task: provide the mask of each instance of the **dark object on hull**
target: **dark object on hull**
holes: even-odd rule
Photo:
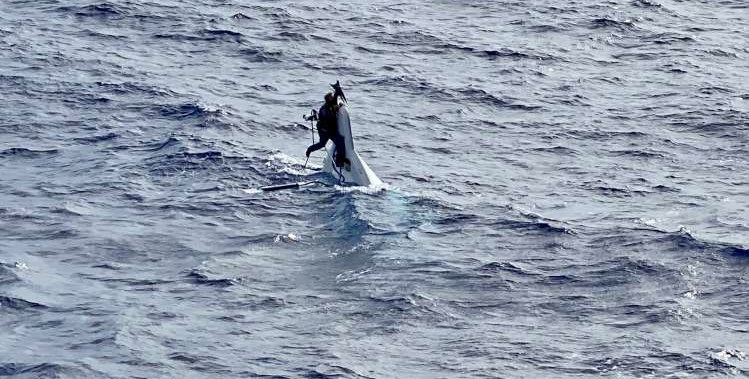
[[[339,81],[338,80],[335,84],[331,84],[331,87],[333,87],[335,91],[335,95],[336,95],[344,101],[344,103],[347,103],[347,100],[343,91],[340,85]]]

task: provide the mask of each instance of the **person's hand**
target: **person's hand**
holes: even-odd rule
[[[311,149],[309,148],[307,148],[306,153],[306,157],[309,157],[311,153]]]

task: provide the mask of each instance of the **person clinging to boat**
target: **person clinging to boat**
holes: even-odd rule
[[[327,142],[332,140],[334,144],[328,151],[322,163],[322,171],[337,179],[337,186],[357,186],[377,188],[383,188],[384,184],[357,152],[355,148],[349,113],[347,107],[347,101],[339,82],[332,85],[336,92],[325,94],[325,102],[318,112],[313,108],[310,115],[303,115],[304,120],[312,123],[316,122],[320,141],[315,143],[314,131],[315,125],[311,127],[313,144],[306,149],[307,158],[302,169],[306,170],[311,153],[325,147]],[[333,186],[333,184],[319,180],[308,180],[296,182],[265,186],[260,188],[264,192],[288,189],[300,188],[315,184]]]
[[[337,123],[337,113],[339,108],[338,99],[340,96],[345,102],[345,97],[338,82],[333,85],[335,93],[328,92],[324,97],[325,102],[320,108],[317,114],[317,122],[316,126],[320,140],[307,148],[306,153],[307,158],[313,152],[323,148],[327,145],[328,140],[332,140],[335,145],[336,150],[335,157],[335,166],[342,167],[348,160],[346,156],[344,137],[339,133]]]

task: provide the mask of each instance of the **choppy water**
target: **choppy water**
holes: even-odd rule
[[[2,1],[0,12],[0,375],[15,378],[386,378],[744,377],[749,374],[749,161],[749,5],[743,0],[523,2],[447,1],[421,2],[158,1]],[[317,172],[323,155],[312,157],[312,169],[301,168],[310,133],[301,119],[337,78],[345,86],[360,153],[388,185],[385,190],[312,188],[272,193],[252,191],[259,186],[326,176]]]

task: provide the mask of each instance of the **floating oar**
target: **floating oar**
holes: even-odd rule
[[[305,182],[299,182],[291,183],[276,185],[261,187],[260,189],[267,192],[288,189],[300,188],[300,187],[312,184],[318,182],[316,181],[307,181]]]

